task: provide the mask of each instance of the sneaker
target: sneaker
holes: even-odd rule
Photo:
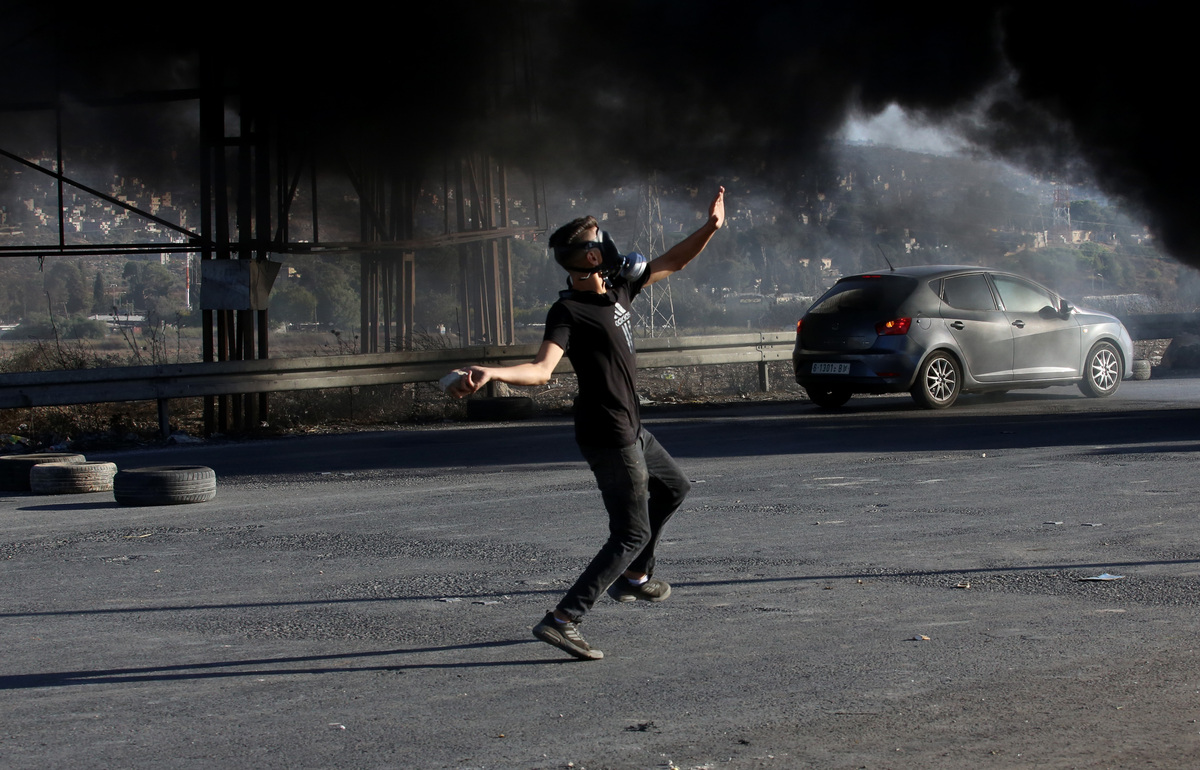
[[[667,582],[656,579],[650,579],[641,584],[632,584],[627,578],[619,577],[608,589],[607,594],[616,601],[624,603],[639,600],[654,602],[661,602],[671,595],[671,587]]]
[[[552,612],[547,614],[543,620],[532,629],[533,635],[537,638],[559,648],[577,658],[584,660],[597,660],[603,658],[603,652],[590,646],[580,632],[576,623],[572,622],[561,623],[557,621]]]

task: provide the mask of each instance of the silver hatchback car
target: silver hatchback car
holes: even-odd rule
[[[960,266],[921,266],[842,278],[810,307],[798,323],[794,360],[796,379],[815,404],[829,408],[844,405],[854,393],[910,392],[917,405],[934,409],[950,407],[962,392],[983,392],[1077,384],[1085,396],[1104,397],[1113,394],[1133,367],[1133,348],[1129,333],[1116,316],[1073,306],[1057,294],[1024,277],[987,268]]]

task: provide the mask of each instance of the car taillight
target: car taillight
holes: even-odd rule
[[[911,318],[903,317],[876,324],[875,329],[878,336],[903,335],[907,334],[911,324]]]
[[[801,328],[803,321],[802,319],[801,319],[797,321],[796,328],[796,332],[798,336],[801,332]]]

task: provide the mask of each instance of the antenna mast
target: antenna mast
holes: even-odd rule
[[[1054,187],[1053,227],[1056,234],[1062,235],[1065,243],[1071,242],[1070,196],[1069,187],[1064,185]]]
[[[646,302],[635,304],[634,310],[637,314],[636,326],[643,337],[677,336],[670,282],[669,277],[646,288],[641,294]],[[646,182],[639,206],[639,233],[634,246],[643,253],[649,262],[666,251],[656,171]]]

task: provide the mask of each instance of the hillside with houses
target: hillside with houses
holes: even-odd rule
[[[895,264],[986,264],[1027,274],[1072,297],[1135,294],[1157,308],[1191,310],[1199,282],[1194,272],[1160,252],[1144,225],[1088,187],[1071,188],[996,163],[864,145],[843,145],[828,153],[824,166],[810,169],[763,168],[757,173],[724,178],[673,180],[657,175],[571,187],[546,182],[541,210],[532,205],[538,194],[515,183],[509,193],[510,226],[542,230],[585,214],[594,214],[622,248],[654,255],[694,228],[702,200],[717,183],[728,187],[729,228],[689,270],[672,278],[672,306],[678,329],[787,328],[807,301],[844,274]],[[132,257],[0,258],[0,319],[14,339],[43,334],[50,321],[69,337],[104,334],[103,317],[146,316],[149,322],[195,324],[199,287],[195,258],[166,251]],[[139,211],[132,211],[78,189],[64,186],[60,236],[58,185],[51,176],[0,163],[0,246],[65,243],[181,243],[183,236],[138,212],[190,229],[199,222],[196,190],[183,181],[165,182],[91,169],[87,176],[93,188]],[[358,267],[354,254],[324,256],[280,255],[285,266],[272,293],[271,322],[353,330],[358,321]],[[516,239],[513,252],[514,309],[518,318],[536,324],[561,287],[560,271],[545,255],[544,234]],[[458,253],[446,246],[417,253],[418,323],[428,329],[455,328]],[[321,232],[323,240],[357,240],[358,200],[348,182],[331,178],[321,185]],[[437,234],[453,202],[434,177],[420,191],[416,222],[424,234]],[[308,190],[299,188],[288,230],[292,242],[310,238]],[[172,168],[157,177],[185,181],[184,168]],[[37,164],[52,169],[54,160],[43,156]]]

